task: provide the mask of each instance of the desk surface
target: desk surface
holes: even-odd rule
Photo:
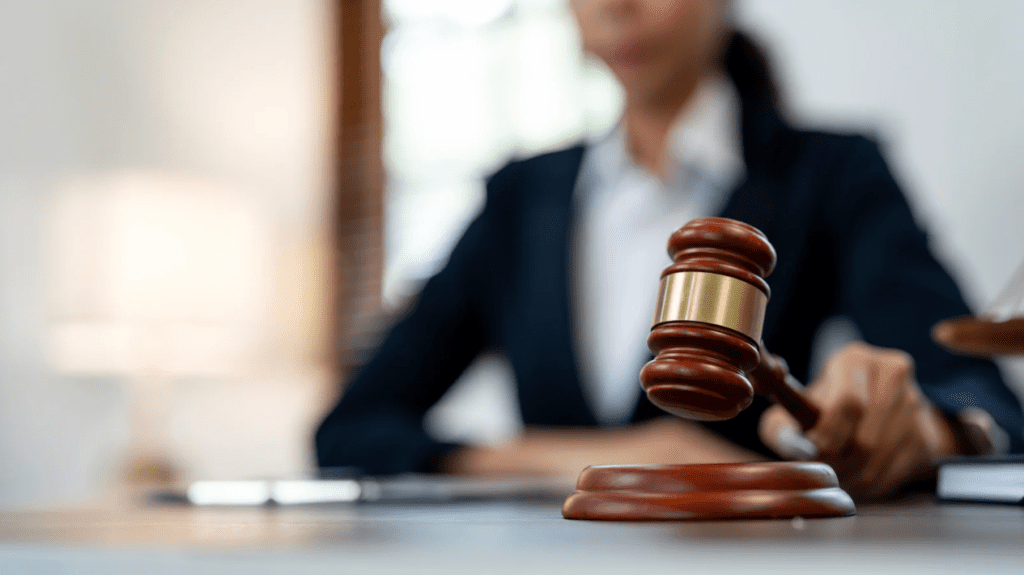
[[[47,572],[104,573],[272,573],[462,573],[619,573],[694,572],[792,573],[797,572],[862,573],[866,572],[939,573],[962,571],[1024,573],[1024,507],[940,504],[926,500],[899,504],[862,507],[858,516],[840,519],[647,524],[579,522],[561,519],[558,503],[362,504],[299,508],[214,508],[113,506],[97,509],[0,512],[0,573]]]

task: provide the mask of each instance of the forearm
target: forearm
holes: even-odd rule
[[[690,463],[748,461],[760,459],[758,455],[739,447],[692,422],[666,418],[637,426],[611,429],[567,429],[531,428],[515,441],[499,447],[466,447],[452,452],[443,462],[441,471],[469,475],[574,475],[587,466],[595,464]]]
[[[441,471],[454,474],[499,476],[504,475],[562,475],[577,472],[592,463],[601,463],[599,454],[625,451],[628,435],[625,430],[546,429],[530,428],[514,441],[500,446],[466,446],[451,453],[442,464]]]
[[[425,432],[417,419],[396,412],[378,411],[359,416],[352,416],[347,413],[336,413],[326,419],[315,436],[318,465],[322,467],[354,467],[372,475],[433,471],[439,458],[455,446],[434,440]]]

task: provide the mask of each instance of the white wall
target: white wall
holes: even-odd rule
[[[193,3],[170,0],[5,0],[0,3],[0,508],[89,498],[112,483],[122,454],[128,425],[121,379],[56,374],[46,355],[48,310],[45,295],[44,221],[48,198],[67,178],[124,169],[164,172],[227,181],[243,190],[271,215],[279,268],[274,302],[266,324],[284,334],[271,351],[283,357],[288,346],[307,347],[308,330],[278,325],[310,310],[317,297],[304,292],[318,276],[308,268],[324,238],[327,111],[329,81],[326,3],[316,0],[213,0]],[[310,412],[321,403],[318,374],[282,375],[279,364],[253,378],[221,382],[195,381],[180,387],[186,421],[175,417],[181,451],[186,451],[202,474],[286,472],[309,464]]]
[[[118,432],[116,386],[102,380],[79,387],[47,373],[44,356],[45,318],[41,232],[45,195],[60,173],[109,164],[121,146],[116,135],[124,133],[138,111],[127,105],[132,89],[120,71],[115,14],[122,8],[117,2],[7,3],[0,4],[0,260],[0,504],[37,501],[45,495],[83,496],[91,487]]]

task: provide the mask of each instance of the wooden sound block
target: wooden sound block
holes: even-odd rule
[[[806,518],[849,516],[857,512],[852,499],[839,485],[835,472],[827,464],[794,462],[759,462],[731,464],[655,465],[608,465],[587,467],[578,477],[577,491],[563,503],[563,517],[570,519],[617,521],[637,521]]]

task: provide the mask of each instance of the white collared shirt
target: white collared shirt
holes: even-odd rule
[[[640,390],[638,370],[649,354],[646,345],[661,271],[670,263],[665,246],[671,233],[693,218],[717,214],[745,173],[741,142],[739,97],[729,80],[719,75],[704,80],[674,123],[667,140],[672,164],[667,182],[636,164],[628,152],[622,124],[587,150],[574,194],[578,216],[575,232],[573,285],[577,354],[586,398],[598,421],[606,425],[624,424],[633,412]]]

